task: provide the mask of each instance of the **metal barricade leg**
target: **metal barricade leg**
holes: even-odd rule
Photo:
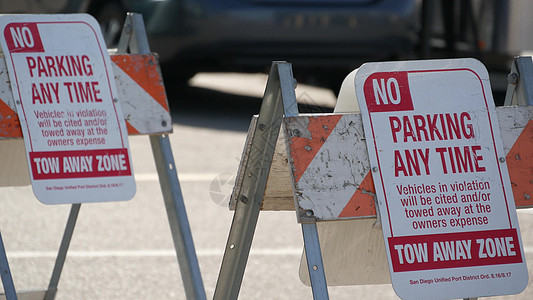
[[[325,274],[321,252],[317,228],[316,223],[302,223],[302,229],[304,240],[305,251],[311,284],[314,299],[329,299]]]
[[[169,140],[166,134],[161,136],[150,136],[150,140],[157,169],[171,231],[183,281],[187,299],[206,299],[206,296],[202,280],[198,262],[188,220],[180,186]]]
[[[71,208],[69,216],[62,240],[58,253],[54,267],[49,285],[44,298],[46,300],[53,300],[56,295],[61,273],[66,259],[67,253],[73,234],[75,226],[79,213],[82,204],[73,204]]]
[[[0,265],[1,279],[3,284],[5,295],[8,300],[13,300],[17,299],[16,292],[8,262],[4,245],[2,237],[0,232]]]
[[[294,85],[290,64],[282,62],[273,63],[266,87],[252,142],[252,147],[246,164],[245,171],[246,176],[243,180],[243,190],[238,197],[234,215],[214,295],[214,299],[222,300],[237,299],[240,289],[254,234],[271,165],[284,111],[295,110],[297,115],[296,101],[294,94]]]
[[[152,135],[150,140],[165,204],[170,227],[183,281],[187,299],[206,299],[205,292],[188,220],[171,148],[167,134],[158,136]],[[134,13],[128,13],[117,49],[117,53],[126,53],[129,48],[129,53],[146,54],[150,52],[147,36],[143,20],[142,15]]]
[[[260,211],[260,202],[252,200],[247,203],[238,203],[236,207],[220,271],[213,299],[216,300],[224,300],[237,299],[240,289],[250,250],[253,237]]]
[[[520,56],[514,58],[510,73],[508,77],[508,84],[506,93],[504,106],[518,105],[520,106],[533,105],[533,85],[529,83],[533,82],[533,66],[532,57],[528,56]]]
[[[237,299],[249,254],[254,233],[258,218],[278,135],[281,125],[282,116],[290,117],[299,115],[295,95],[295,85],[290,64],[285,62],[275,62],[272,66],[267,83],[263,100],[256,126],[252,137],[251,148],[244,167],[244,176],[242,183],[242,190],[237,196],[237,201],[233,220],[227,242],[214,296],[215,300]],[[317,290],[315,299],[327,299],[327,290],[316,229],[316,224],[304,224],[303,228],[306,247],[310,246],[311,260],[314,266],[319,266],[322,279],[322,283],[312,283]],[[318,250],[318,255],[314,249]]]

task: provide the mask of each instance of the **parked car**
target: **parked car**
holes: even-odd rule
[[[417,40],[418,22],[416,1],[412,0],[208,0],[179,0],[145,1],[128,1],[128,9],[143,14],[152,49],[159,54],[164,67],[171,68],[172,72],[187,77],[199,71],[265,71],[273,60],[286,60],[292,62],[295,70],[314,70],[303,74],[318,73],[341,68],[345,73],[366,60],[392,59],[412,50]]]
[[[0,11],[7,13],[62,13],[85,12],[93,15],[100,23],[108,45],[112,46],[117,43],[126,11],[138,12],[143,15],[152,50],[158,53],[166,75],[183,79],[201,71],[240,71],[251,72],[267,70],[273,60],[286,60],[292,62],[295,70],[303,71],[300,75],[316,74],[324,80],[332,78],[328,71],[342,69],[344,74],[364,61],[395,58],[412,50],[417,40],[418,24],[416,0],[175,0],[0,0]]]
[[[518,15],[533,6],[529,0],[444,0],[440,1],[422,0],[16,0],[0,0],[0,13],[62,13],[85,12],[93,15],[99,22],[109,47],[117,44],[126,12],[133,11],[143,15],[152,50],[158,53],[167,81],[171,78],[184,80],[201,71],[238,71],[251,72],[266,71],[273,60],[286,60],[292,63],[298,81],[309,81],[337,88],[345,74],[367,61],[415,58],[441,58],[459,56],[472,56],[481,59],[490,68],[508,70],[509,58],[516,54],[516,32],[527,33],[531,25]],[[515,24],[523,24],[519,29]]]
[[[508,72],[511,58],[523,51],[524,38],[531,29],[531,23],[525,12],[533,9],[533,3],[527,0],[284,0],[125,0],[120,2],[124,10],[138,12],[143,14],[152,49],[159,53],[166,75],[172,74],[176,77],[187,78],[200,71],[237,71],[254,72],[267,70],[273,60],[287,60],[294,64],[295,75],[299,81],[310,81],[337,89],[342,79],[348,72],[365,62],[385,60],[462,57],[476,57],[485,63],[490,70]]]

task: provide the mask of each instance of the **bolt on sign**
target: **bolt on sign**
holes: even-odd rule
[[[42,203],[53,204],[130,200],[136,192],[125,124],[117,98],[117,94],[111,62],[97,22],[93,17],[83,14],[70,15],[0,15],[1,45],[7,64],[11,86],[24,137],[32,186],[35,195]]]
[[[448,298],[462,298],[520,293],[527,285],[528,275],[513,197],[487,72],[481,63],[473,59],[374,63],[365,64],[357,72],[355,81],[357,97],[361,111],[371,166],[381,218],[392,283],[398,296],[411,299]]]

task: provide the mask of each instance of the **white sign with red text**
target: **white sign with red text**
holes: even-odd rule
[[[439,299],[462,298],[519,293],[527,286],[528,276],[518,222],[487,71],[481,63],[473,59],[371,63],[363,65],[356,74],[355,85],[363,120],[389,264],[394,289],[401,298],[418,299]]]
[[[136,192],[126,130],[120,106],[116,100],[117,95],[111,63],[98,23],[91,15],[77,14],[73,15],[0,15],[1,45],[7,64],[14,98],[23,133],[34,194],[42,203],[53,204],[130,200]]]

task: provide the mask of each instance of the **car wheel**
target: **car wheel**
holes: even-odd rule
[[[102,7],[98,9],[94,15],[100,25],[106,44],[107,48],[116,48],[118,44],[125,19],[126,13],[122,6],[119,3],[113,2],[109,3],[105,3]]]

